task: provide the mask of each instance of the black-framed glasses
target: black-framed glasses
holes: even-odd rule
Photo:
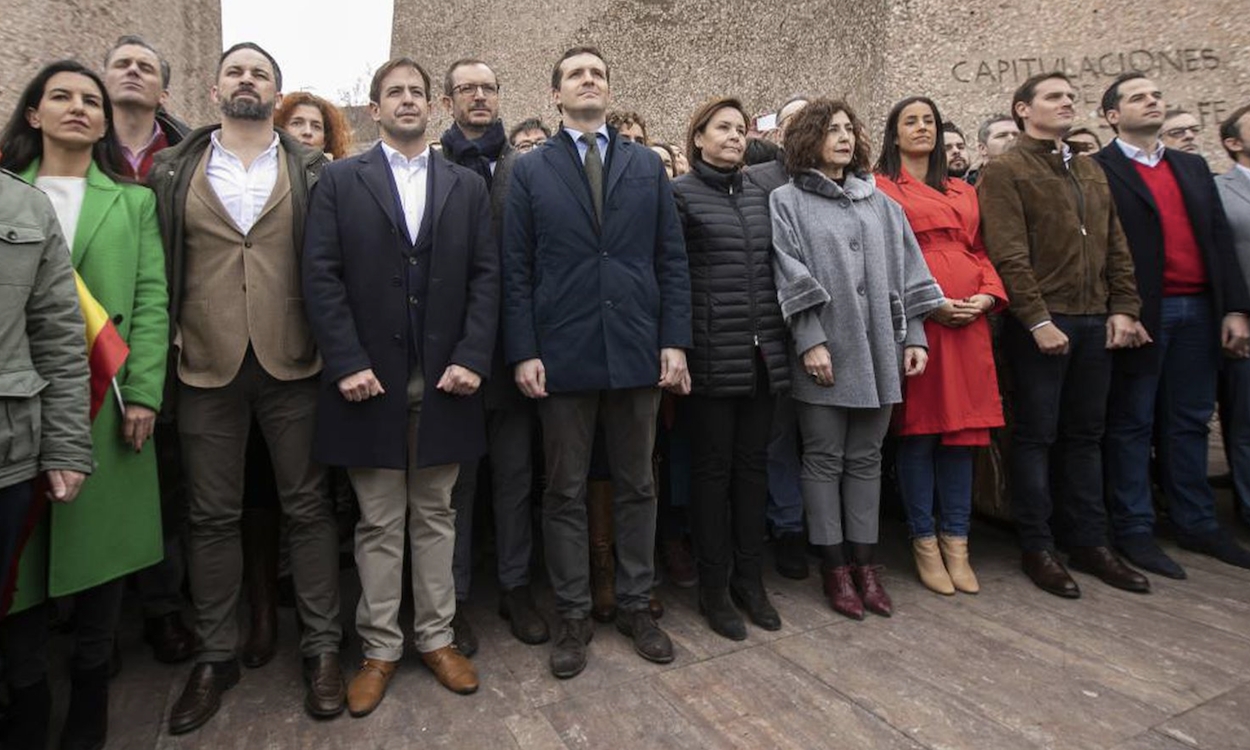
[[[1170,138],[1177,139],[1183,137],[1187,134],[1191,134],[1197,136],[1201,131],[1201,127],[1197,125],[1189,126],[1173,128],[1165,131],[1165,135]]]
[[[500,87],[496,84],[471,84],[467,83],[458,85],[452,88],[453,93],[460,96],[475,96],[480,89],[483,96],[494,96],[499,93]]]

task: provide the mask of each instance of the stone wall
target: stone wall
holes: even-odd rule
[[[502,14],[495,0],[396,0],[391,53],[411,55],[430,68],[440,91],[444,68],[458,56],[480,56],[499,69],[503,86],[503,113],[507,123],[538,114],[551,123],[558,119],[549,95],[550,66],[564,49],[580,42],[599,45],[611,64],[615,107],[639,110],[652,124],[653,136],[680,141],[688,115],[700,101],[717,94],[738,94],[752,112],[770,111],[795,92],[846,94],[878,135],[888,106],[902,96],[921,92],[936,98],[946,116],[970,131],[990,113],[1007,110],[1012,90],[1033,71],[1062,68],[1074,76],[1081,92],[1080,125],[1102,125],[1095,110],[1103,88],[1123,69],[1142,69],[1158,79],[1170,101],[1193,111],[1207,126],[1201,141],[1217,168],[1224,169],[1213,124],[1250,98],[1250,19],[1241,0],[1204,0],[1173,5],[1102,0],[1061,0],[1043,4],[1028,0],[794,0],[787,2],[748,2],[741,0],[633,0],[582,2],[543,0]],[[431,125],[438,134],[448,123],[441,111]]]
[[[169,110],[195,126],[216,119],[207,95],[221,49],[220,4],[214,0],[57,0],[46,2],[36,0],[0,0],[0,114],[7,120],[24,86],[43,64],[70,56],[99,69],[104,53],[121,34],[138,34],[150,42],[173,66]]]

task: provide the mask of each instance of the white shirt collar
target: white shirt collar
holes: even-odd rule
[[[389,164],[395,167],[418,169],[428,166],[430,151],[428,143],[423,151],[411,158],[406,157],[401,153],[384,142],[381,142],[381,146]]]
[[[1250,167],[1246,167],[1246,166],[1239,163],[1235,163],[1234,167],[1242,172],[1243,176],[1250,179]]]
[[[1114,141],[1128,159],[1153,167],[1158,164],[1163,157],[1165,148],[1161,141],[1156,141],[1154,148],[1148,152],[1138,147],[1132,145],[1117,137]]]
[[[564,130],[569,133],[575,143],[579,142],[580,138],[584,133],[584,130],[583,132],[568,126],[564,126]],[[594,132],[606,140],[610,140],[608,129],[606,123],[597,128]]]
[[[218,129],[211,132],[210,139],[213,147],[221,153],[241,162],[241,159],[222,145],[219,137],[222,130]],[[277,132],[275,131],[269,146],[259,155],[258,159],[272,155],[276,157],[276,153],[280,140]]]

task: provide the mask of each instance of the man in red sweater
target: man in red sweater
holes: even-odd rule
[[[1209,168],[1201,157],[1166,148],[1158,139],[1166,112],[1160,88],[1142,73],[1126,73],[1115,79],[1102,98],[1103,115],[1118,136],[1094,156],[1104,169],[1132,252],[1142,307],[1138,337],[1152,344],[1115,353],[1105,447],[1113,536],[1117,548],[1130,562],[1146,570],[1174,578],[1185,578],[1185,571],[1155,543],[1150,470],[1151,439],[1158,421],[1156,449],[1161,483],[1180,546],[1250,569],[1250,552],[1240,547],[1216,520],[1214,495],[1207,481],[1207,426],[1213,414],[1221,356],[1243,359],[1250,355],[1250,297],[1233,248],[1231,233]]]

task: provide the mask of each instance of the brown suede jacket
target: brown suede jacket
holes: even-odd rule
[[[978,184],[982,232],[987,251],[1007,289],[1012,314],[1027,328],[1050,319],[1052,314],[1082,315],[1123,313],[1137,318],[1140,306],[1131,254],[1118,218],[1105,173],[1091,158],[1074,154],[1067,168],[1052,142],[1037,140],[1021,133],[1014,149],[984,165]]]

